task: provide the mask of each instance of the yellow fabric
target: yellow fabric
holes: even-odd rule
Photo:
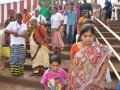
[[[49,67],[50,63],[49,65],[49,51],[47,47],[43,45],[42,46],[39,50],[35,58],[33,59],[32,64],[32,68],[36,68],[35,67],[43,65],[45,67]],[[30,38],[30,48],[31,56],[33,57],[35,54],[37,50],[38,46],[35,42],[33,38],[33,33]]]
[[[79,31],[78,31],[79,33],[82,28],[85,22],[86,18],[82,17],[81,17],[78,22],[79,24]]]
[[[3,46],[2,49],[2,53],[4,57],[8,57],[9,59],[10,55],[10,47],[6,46]]]

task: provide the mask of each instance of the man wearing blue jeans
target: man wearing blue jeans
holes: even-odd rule
[[[74,31],[77,20],[77,15],[75,11],[73,10],[74,6],[74,3],[72,2],[70,2],[69,10],[65,11],[64,15],[67,15],[67,29],[66,33],[67,37],[67,44],[70,45],[73,43],[74,39]]]

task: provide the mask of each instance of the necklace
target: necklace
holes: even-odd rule
[[[16,23],[17,31],[17,33],[20,29],[22,25],[23,24],[19,25]]]

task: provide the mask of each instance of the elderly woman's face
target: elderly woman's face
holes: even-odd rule
[[[90,32],[92,31],[89,31],[85,32],[83,35],[82,33],[81,39],[84,44],[88,45],[92,44],[94,37],[94,35]]]
[[[31,27],[36,28],[37,27],[37,23],[32,21],[30,22],[31,26]]]

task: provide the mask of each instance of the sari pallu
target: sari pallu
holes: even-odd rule
[[[109,49],[106,47],[98,43],[93,43],[92,45],[88,47],[78,51],[75,55],[73,60],[72,67],[72,71],[70,75],[71,75],[71,90],[101,90],[103,89],[93,89],[92,85],[93,81],[98,74],[100,68],[106,57],[109,58],[111,53],[110,49]],[[92,86],[92,89],[91,88]]]
[[[39,66],[49,67],[49,49],[47,40],[45,38],[46,33],[47,35],[47,31],[43,26],[39,25],[36,30],[35,29],[30,38],[30,48],[31,56],[35,58],[32,60],[32,68],[35,68]],[[38,49],[38,52],[37,53],[35,57],[34,56],[37,50]],[[40,46],[39,50],[38,48],[39,46]]]

